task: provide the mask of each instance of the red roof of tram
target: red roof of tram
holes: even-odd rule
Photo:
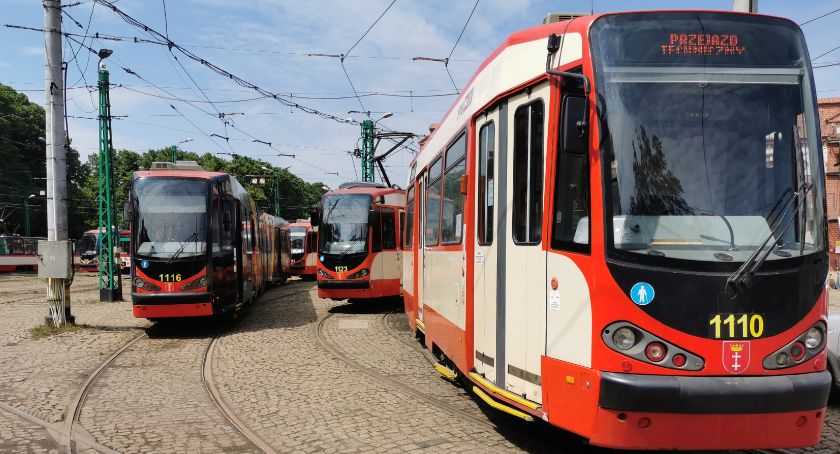
[[[146,177],[172,177],[189,178],[210,179],[216,177],[227,175],[227,173],[196,170],[183,170],[177,169],[173,170],[159,169],[154,170],[150,170],[136,171],[135,173],[137,177],[145,178]]]

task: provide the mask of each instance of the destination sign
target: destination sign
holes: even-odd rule
[[[682,33],[670,33],[667,42],[660,45],[662,55],[742,55],[746,53],[746,47],[742,45],[737,34]]]

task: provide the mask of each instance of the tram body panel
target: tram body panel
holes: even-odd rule
[[[818,128],[814,119],[813,82],[801,33],[794,24],[777,18],[721,13],[649,12],[593,16],[526,30],[512,35],[481,67],[418,154],[408,184],[416,189],[415,245],[406,255],[414,259],[413,297],[404,303],[410,319],[420,319],[426,344],[470,382],[502,405],[582,435],[597,445],[629,449],[745,449],[808,446],[818,443],[828,390],[824,344],[826,312],[824,195]],[[493,197],[497,226],[491,244],[465,234],[466,300],[463,325],[458,307],[460,274],[438,273],[458,251],[437,245],[435,228],[447,213],[425,208],[438,199],[436,161],[464,128],[471,138],[468,153],[470,190],[466,228],[475,231],[482,211],[480,192],[489,193],[479,162],[481,127],[494,120],[495,159]],[[530,241],[514,241],[521,201],[514,196],[516,111],[537,97],[544,98],[542,173],[535,173],[543,204],[537,211],[542,228]],[[698,86],[726,96],[702,96],[701,114],[692,110],[697,88],[682,74],[695,74],[697,53],[672,51],[683,40],[706,39],[730,50],[713,55],[725,70],[708,66],[700,72],[711,78]],[[791,200],[807,200],[806,210],[779,211],[778,218],[798,219],[795,227],[770,238],[772,257],[753,261],[748,251],[766,248],[759,241],[782,222],[758,208],[773,201],[788,186]],[[545,43],[549,33],[565,34],[548,66],[585,75],[587,84],[570,75],[545,76]],[[727,278],[739,278],[738,263],[758,264],[747,289],[726,300]],[[697,142],[713,147],[713,161],[686,159],[670,150],[697,151]],[[617,348],[614,333],[619,325],[635,332],[630,350]],[[585,154],[572,153],[575,123],[587,133]],[[724,153],[732,147],[714,145],[723,136],[745,145],[743,154]],[[590,27],[603,18],[603,36],[590,50]],[[744,90],[778,92],[779,96],[742,96],[731,84],[745,84]],[[698,142],[691,114],[703,115],[704,141]],[[704,182],[696,176],[703,163],[720,170]],[[815,329],[823,333],[812,347],[795,349]],[[707,182],[709,204],[719,204],[710,214],[701,202]],[[731,235],[738,238],[740,248],[719,246]],[[676,32],[697,28],[699,21],[706,35]],[[793,360],[783,355],[806,350],[806,357]],[[730,334],[741,319],[745,335]],[[765,109],[767,116],[750,116],[749,110]],[[687,187],[684,196],[673,192],[680,183]],[[649,132],[632,131],[640,122]],[[769,70],[774,65],[795,67]]]

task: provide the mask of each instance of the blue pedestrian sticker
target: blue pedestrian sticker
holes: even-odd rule
[[[149,264],[148,260],[142,260],[140,264],[143,269],[144,269],[148,268]]]
[[[653,287],[651,284],[644,282],[638,282],[630,289],[630,297],[635,304],[642,306],[646,305],[652,302],[655,296],[655,292]]]
[[[319,258],[322,263],[324,261],[324,257],[322,254]]]

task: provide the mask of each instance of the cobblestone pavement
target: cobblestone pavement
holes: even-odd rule
[[[160,324],[147,330],[148,337],[141,339],[122,354],[99,376],[88,395],[81,412],[80,423],[98,442],[121,452],[131,453],[148,452],[259,452],[225,418],[208,395],[202,376],[204,355],[212,338],[222,328],[206,320],[186,321],[181,320]]]
[[[44,421],[36,424],[0,407],[0,452],[67,452],[56,440],[69,405],[86,379],[105,359],[140,333],[148,333],[123,353],[96,379],[82,407],[77,432],[119,452],[259,452],[258,448],[245,438],[210,399],[202,374],[204,356],[214,336],[221,333],[214,351],[213,378],[223,400],[246,426],[270,444],[278,452],[616,452],[587,446],[577,437],[542,423],[527,423],[491,409],[463,389],[439,378],[414,340],[399,302],[347,303],[319,299],[313,283],[296,280],[268,292],[229,329],[204,321],[177,321],[155,325],[132,318],[128,303],[99,304],[95,276],[80,276],[74,286],[74,313],[79,321],[93,328],[43,339],[33,339],[27,330],[44,320],[43,284],[31,276],[0,276],[0,401]],[[794,453],[840,453],[840,403],[831,403],[821,445]],[[840,306],[832,292],[832,308]],[[90,450],[79,444],[79,453]]]
[[[45,301],[46,284],[33,273],[0,274],[0,373],[0,401],[48,423],[57,423],[63,420],[69,403],[90,372],[105,358],[135,335],[145,323],[132,318],[129,303],[98,303],[98,284],[95,275],[78,274],[71,290],[72,310],[79,324],[89,325],[87,329],[35,340],[28,330],[43,323],[47,308]],[[48,433],[1,409],[0,434],[32,434],[30,445],[31,452],[43,452],[39,447],[51,446]],[[18,451],[17,437],[0,436],[0,451]]]

